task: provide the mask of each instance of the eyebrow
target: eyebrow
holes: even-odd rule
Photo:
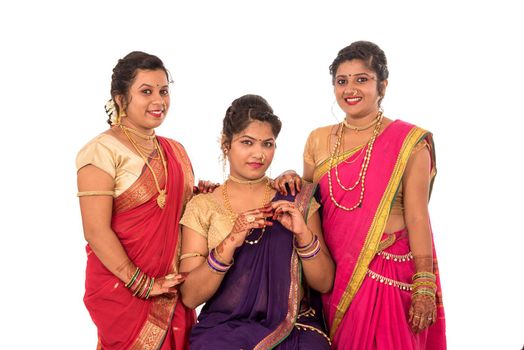
[[[372,76],[368,73],[362,72],[361,73],[349,74],[340,74],[335,77],[339,77],[356,76],[363,76],[361,75]]]
[[[153,85],[146,83],[144,83],[138,87],[139,89],[145,86],[148,87],[155,87],[155,85]],[[168,87],[168,85],[162,85],[164,86],[160,86],[163,88]]]
[[[237,138],[238,139],[244,137],[248,138],[255,141],[261,140],[254,137],[247,135],[242,135]],[[273,141],[276,139],[273,137],[271,138],[269,138],[261,141]]]

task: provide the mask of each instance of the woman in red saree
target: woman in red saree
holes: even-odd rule
[[[359,41],[341,50],[330,68],[337,102],[347,116],[342,123],[317,129],[310,134],[304,152],[304,179],[317,183],[322,207],[322,225],[326,241],[337,267],[333,290],[323,296],[324,311],[329,327],[334,349],[395,349],[410,350],[446,348],[444,311],[437,264],[428,212],[428,202],[436,170],[433,140],[429,132],[401,120],[391,120],[383,116],[380,106],[388,81],[387,61],[384,52],[374,43]],[[275,185],[285,192],[283,186],[287,181],[292,183],[298,179],[291,173],[281,177]]]
[[[178,274],[179,222],[185,203],[191,198],[193,187],[193,175],[190,162],[182,146],[175,141],[154,135],[154,129],[162,123],[169,107],[168,74],[160,58],[141,52],[132,52],[118,62],[113,71],[111,90],[112,99],[106,108],[110,117],[111,128],[93,139],[79,152],[77,159],[79,196],[85,237],[87,241],[87,258],[85,304],[98,330],[98,349],[188,349],[188,332],[194,321],[194,311],[186,308],[178,299],[177,285],[183,281],[183,276]]]

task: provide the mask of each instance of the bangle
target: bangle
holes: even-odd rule
[[[418,272],[413,275],[412,280],[414,281],[417,279],[428,279],[434,281],[436,281],[436,275],[430,272],[424,271],[420,271],[422,272]]]
[[[420,288],[413,292],[412,296],[419,295],[425,295],[429,296],[433,298],[435,298],[435,291],[423,288]]]
[[[310,242],[304,246],[300,246],[296,244],[296,238],[294,241],[294,245],[295,249],[300,250],[308,249],[313,245],[315,241],[316,235],[311,232],[311,231],[307,230],[311,233],[312,233],[312,238]]]
[[[220,274],[224,274],[230,269],[233,264],[233,263],[229,264],[225,264],[219,261],[215,256],[215,248],[211,249],[206,260],[208,265],[211,269],[213,271]]]
[[[133,290],[133,296],[137,296],[141,290],[147,279],[147,277],[144,272],[142,275],[140,279],[137,283],[134,289]]]
[[[428,281],[423,281],[421,282],[415,282],[413,285],[413,289],[415,289],[419,287],[430,287],[434,290],[438,289],[437,288],[437,286],[434,282]]]
[[[312,249],[308,251],[302,250],[297,249],[297,255],[303,260],[307,260],[312,259],[318,255],[321,249],[320,241],[318,239],[316,235],[315,234],[314,245]]]
[[[132,286],[140,272],[140,270],[137,266],[136,269],[134,273],[129,282],[125,284],[126,289],[127,288],[130,288]]]
[[[224,258],[220,255],[216,249],[214,247],[213,252],[214,258],[220,263],[225,266],[232,266],[234,262],[234,258],[231,259],[233,260],[229,263],[226,263]]]
[[[154,284],[155,279],[153,276],[150,281],[149,288],[148,288],[144,298],[147,300],[149,297],[149,296]]]

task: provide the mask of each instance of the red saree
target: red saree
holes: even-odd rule
[[[168,171],[166,206],[162,210],[156,203],[157,192],[151,172],[145,166],[139,179],[128,189],[114,200],[112,227],[131,260],[149,276],[159,277],[178,272],[179,222],[184,207],[192,193],[193,177],[190,162],[182,146],[171,140],[158,137],[159,142],[166,156]],[[87,245],[86,292],[84,298],[85,304],[98,330],[98,349],[187,349],[189,331],[194,321],[194,311],[187,309],[173,297],[160,296],[145,300],[134,297],[121,281],[108,270]],[[157,159],[151,163],[157,174],[163,174],[161,163]],[[166,179],[162,175],[159,180],[162,188]]]
[[[334,169],[329,169],[329,159],[315,169],[314,181],[318,182],[323,209],[322,218],[325,240],[337,267],[333,291],[323,296],[324,310],[329,327],[334,349],[404,349],[445,349],[444,313],[436,257],[434,253],[434,271],[437,275],[437,322],[419,334],[412,334],[408,324],[408,312],[412,293],[404,288],[409,287],[414,270],[414,264],[410,256],[407,232],[384,233],[391,207],[412,151],[419,142],[426,139],[433,149],[431,133],[412,125],[398,120],[391,123],[377,138],[374,145],[372,158],[367,171],[365,196],[361,207],[350,212],[337,208],[330,198],[327,171],[331,171],[334,180]],[[351,165],[360,155],[359,148],[344,154],[333,163],[338,164],[339,177],[347,184],[357,178],[360,167]],[[357,202],[360,191],[344,191],[333,180],[333,194],[339,203],[346,205]],[[432,167],[435,168],[435,157],[432,151]],[[380,252],[386,241],[389,241],[387,248]]]

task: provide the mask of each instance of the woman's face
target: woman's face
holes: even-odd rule
[[[233,135],[230,148],[227,155],[230,165],[230,174],[233,176],[243,180],[252,180],[260,178],[264,176],[271,163],[274,156],[276,146],[274,137],[271,126],[268,122],[253,121],[242,132]]]
[[[376,114],[378,111],[378,102],[381,96],[379,95],[377,85],[377,77],[375,72],[367,67],[365,63],[359,59],[350,60],[342,62],[337,69],[334,81],[334,91],[338,105],[347,115],[355,118],[364,117],[370,114]],[[381,84],[387,85],[387,80]]]
[[[165,117],[170,104],[169,89],[167,77],[163,70],[138,70],[134,81],[129,89],[127,103],[124,109],[128,117],[122,118],[121,123],[134,129],[147,133],[153,129],[161,125]]]

